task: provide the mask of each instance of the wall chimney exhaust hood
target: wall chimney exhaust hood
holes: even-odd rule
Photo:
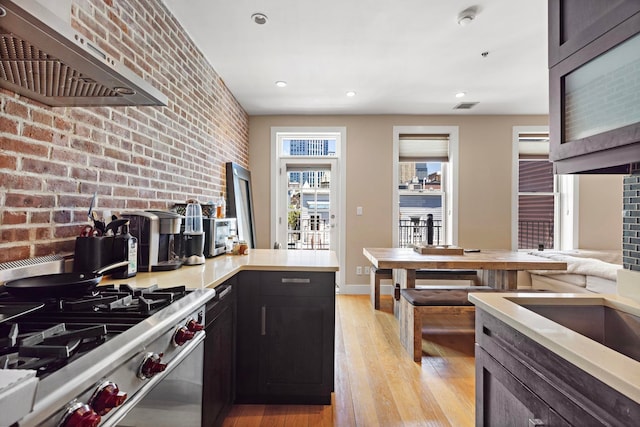
[[[70,24],[35,0],[0,0],[0,86],[50,106],[122,106],[167,105],[167,97],[132,71],[100,49],[82,35],[72,29]]]

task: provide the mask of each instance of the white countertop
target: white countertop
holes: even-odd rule
[[[148,287],[156,284],[161,287],[167,287],[185,285],[188,289],[214,287],[243,270],[300,271],[338,271],[339,265],[336,254],[332,251],[298,251],[263,249],[250,249],[248,255],[223,255],[207,259],[205,264],[192,266],[185,265],[175,270],[144,273],[138,273],[132,278],[116,280],[106,277],[102,279],[100,285],[126,283],[135,287]]]
[[[508,299],[518,296],[520,303],[530,297],[532,303],[543,298],[553,304],[573,305],[600,304],[635,315],[640,317],[640,303],[628,298],[616,295],[595,294],[529,293],[469,293],[469,300],[477,306],[540,344],[636,402],[640,403],[640,363],[611,349],[529,310]]]

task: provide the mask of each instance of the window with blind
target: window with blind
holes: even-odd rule
[[[518,249],[552,249],[557,247],[559,198],[557,180],[553,173],[553,166],[548,157],[549,147],[548,132],[542,133],[519,133],[517,146],[518,154],[517,164],[518,178],[517,214],[518,218],[517,233]]]
[[[400,133],[399,138],[398,152],[399,156],[398,161],[399,231],[398,238],[400,247],[406,247],[420,243],[444,244],[446,240],[447,173],[449,160],[449,134],[406,134]]]

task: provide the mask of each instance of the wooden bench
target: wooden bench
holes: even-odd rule
[[[499,292],[501,291],[487,286],[432,286],[428,288],[404,289],[400,290],[400,312],[399,319],[401,343],[405,349],[413,358],[415,362],[421,362],[422,354],[422,331],[427,319],[431,321],[432,332],[434,325],[438,332],[445,330],[451,332],[466,332],[473,333],[475,321],[475,306],[468,301],[468,292]]]
[[[476,270],[416,270],[416,280],[468,280],[477,285],[478,278]],[[370,294],[372,306],[378,311],[380,308],[380,292],[381,280],[393,280],[392,269],[377,269],[373,267],[370,270]]]

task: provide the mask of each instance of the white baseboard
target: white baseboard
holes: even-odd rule
[[[351,295],[366,295],[370,294],[370,285],[366,284],[353,284],[351,285],[345,285],[340,287],[340,294]],[[381,295],[393,295],[394,288],[390,285],[381,285]]]

